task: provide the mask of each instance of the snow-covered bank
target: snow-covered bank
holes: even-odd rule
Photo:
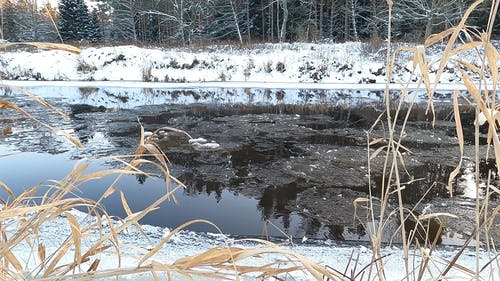
[[[347,84],[384,84],[386,79],[383,50],[375,53],[367,52],[364,43],[350,43],[337,44],[312,44],[306,43],[257,45],[252,48],[243,49],[226,46],[208,47],[200,50],[184,49],[141,48],[133,46],[104,47],[83,49],[79,55],[63,51],[13,51],[0,53],[1,78],[7,80],[53,80],[76,81],[133,81],[156,82],[202,82],[202,87],[207,82],[252,82],[257,84],[268,83],[325,83],[325,86],[343,87]],[[410,53],[396,62],[392,83],[406,82],[418,79],[412,78],[413,66]],[[458,82],[460,73],[451,63],[440,78],[441,83]],[[431,73],[430,80],[434,79],[439,51],[435,48],[429,51],[428,58]],[[336,86],[329,83],[342,83]],[[472,61],[478,60],[471,56]]]
[[[371,263],[373,254],[368,245],[354,245],[338,244],[329,240],[325,241],[312,241],[304,239],[302,244],[293,244],[287,243],[279,245],[281,249],[305,256],[311,260],[332,269],[349,274],[352,269],[358,273]],[[156,261],[165,264],[171,264],[180,259],[198,254],[215,247],[237,247],[245,249],[262,246],[255,242],[244,240],[240,240],[218,234],[183,231],[177,234],[155,255],[145,264]],[[147,237],[146,239],[136,227],[129,227],[126,231],[117,234],[123,255],[121,261],[121,268],[135,268],[143,256],[170,233],[170,229],[145,225],[143,229]],[[44,224],[40,230],[39,243],[45,246],[47,255],[53,252],[72,234],[70,228],[66,221],[65,216],[61,216]],[[403,257],[403,252],[399,246],[388,246],[382,250],[387,280],[401,280],[407,277],[405,269],[402,265]],[[433,251],[431,264],[422,279],[435,279],[446,267],[459,250],[451,247],[444,247]],[[473,248],[464,250],[454,268],[448,273],[447,277],[464,280],[474,278],[462,268],[473,268],[477,259]],[[23,242],[13,247],[12,252],[21,260],[26,261],[25,270],[32,273],[36,272],[37,251],[32,251],[28,243]],[[95,258],[101,259],[97,272],[115,268],[119,265],[117,256],[111,250],[92,258],[81,266],[80,270],[88,268]],[[287,264],[284,256],[277,254],[271,254],[248,258],[239,266],[255,266],[279,261],[283,267]],[[88,232],[96,234],[84,237],[81,242],[82,251],[89,249],[99,238],[99,229]],[[78,211],[71,211],[72,215],[77,218],[81,227],[96,222],[96,219]],[[414,274],[418,274],[418,269],[423,253],[416,249],[412,249],[409,256],[410,263],[416,266]],[[281,275],[282,280],[312,280],[312,276],[302,272]],[[486,279],[493,276],[498,276],[498,270],[493,264],[493,268],[487,266],[480,276]],[[485,265],[493,258],[495,254],[481,251],[481,255],[478,259],[481,267]],[[121,277],[121,280],[150,280],[152,274],[144,274],[139,276],[135,275]],[[72,263],[74,256],[74,249],[70,248],[60,263]],[[15,222],[7,229],[7,233],[12,233]],[[105,224],[103,232],[108,234],[109,230]],[[242,280],[246,280],[245,276],[239,276]],[[117,220],[112,224],[119,225]],[[365,272],[365,278],[369,274]]]

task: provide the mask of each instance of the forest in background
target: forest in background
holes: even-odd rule
[[[77,43],[109,43],[158,44],[174,46],[180,46],[234,42],[244,43],[265,42],[315,42],[323,40],[331,40],[336,42],[351,41],[369,41],[376,47],[381,43],[386,33],[388,8],[386,0],[147,0],[107,0],[95,1],[73,0],[60,0],[58,7],[53,7],[49,4],[40,5],[34,0],[0,0],[0,38],[13,42],[31,41]],[[432,34],[446,29],[458,23],[464,12],[474,0],[395,0],[392,13],[393,18],[392,27],[393,39],[405,41],[420,41]],[[486,0],[467,21],[468,25],[480,29],[486,27],[491,0]],[[500,36],[500,28],[494,28],[493,38]]]

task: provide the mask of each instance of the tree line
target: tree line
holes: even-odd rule
[[[52,7],[49,3],[39,7],[36,0],[0,0],[0,38],[11,41],[86,42],[118,42],[142,44],[160,44],[175,45],[208,44],[222,42],[271,42],[318,41],[327,39],[335,41],[381,40],[386,34],[388,9],[386,0],[104,0],[96,2],[87,2],[83,0],[60,0],[58,7]],[[456,24],[469,6],[475,0],[394,0],[392,30],[394,38],[409,41],[419,41],[434,33],[444,30]],[[469,26],[480,29],[485,28],[491,0],[482,4],[468,21]],[[500,28],[494,28],[495,36],[500,35]],[[86,3],[92,4],[90,10]]]

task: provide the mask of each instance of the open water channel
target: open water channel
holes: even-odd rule
[[[140,222],[147,224],[172,228],[192,219],[206,219],[215,223],[227,234],[242,236],[286,236],[349,241],[368,240],[362,222],[353,219],[353,200],[368,195],[367,131],[371,138],[385,136],[382,124],[371,127],[384,108],[382,92],[363,90],[277,89],[237,88],[165,89],[70,87],[40,86],[25,89],[43,98],[70,117],[66,120],[51,112],[29,97],[15,89],[3,89],[0,98],[15,103],[38,119],[75,135],[85,146],[80,150],[57,134],[11,110],[0,111],[0,155],[14,153],[0,158],[0,179],[18,194],[29,186],[49,184],[48,179],[63,179],[78,162],[88,158],[91,162],[89,171],[119,167],[119,163],[105,156],[132,154],[139,141],[141,124],[148,132],[166,126],[184,130],[200,142],[192,143],[185,135],[164,130],[156,140],[171,162],[170,171],[188,187],[175,193],[179,203],[167,202]],[[445,244],[460,243],[472,230],[474,199],[469,196],[467,172],[471,172],[473,112],[465,107],[462,114],[467,143],[465,165],[454,185],[457,196],[451,199],[446,189],[449,174],[458,162],[459,157],[449,93],[438,94],[436,101],[436,126],[432,128],[426,111],[425,93],[414,93],[416,100],[403,144],[412,150],[405,155],[407,175],[403,180],[412,180],[404,192],[405,205],[420,212],[449,212],[460,216],[460,221],[447,221],[443,238]],[[166,192],[163,178],[127,176],[121,179],[117,187],[124,192],[133,211],[140,211]],[[114,176],[80,186],[80,196],[97,199],[113,181]],[[125,215],[119,195],[115,194],[102,202],[109,213],[121,217]],[[374,195],[378,192],[383,158],[374,158],[371,167]],[[210,225],[194,224],[190,230],[216,232]],[[486,171],[490,162],[484,161],[482,166]]]

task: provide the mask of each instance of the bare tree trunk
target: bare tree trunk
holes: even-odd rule
[[[184,25],[184,0],[180,0],[180,5],[178,13],[179,17],[179,31],[181,34],[181,41],[183,46],[185,46],[186,42],[185,38]]]
[[[250,29],[251,31],[250,14],[250,0],[246,0],[246,17],[247,39],[249,44],[251,41],[251,34]]]
[[[324,4],[324,0],[321,0],[320,3],[319,20],[319,32],[321,37],[323,37],[323,14]]]
[[[312,3],[309,3],[309,10],[307,23],[306,36],[306,40],[309,40],[310,38],[310,28],[312,16],[313,11],[312,6],[313,8]]]
[[[280,1],[278,1],[280,0],[276,1],[276,32],[278,39],[278,41],[281,40],[280,37],[280,18],[279,14],[280,10],[279,11]]]
[[[358,0],[351,0],[352,24],[355,41],[359,41],[358,32],[357,34],[356,16],[356,7],[355,2]]]
[[[239,25],[237,16],[233,2],[233,0],[229,0],[231,7],[233,15],[235,26],[237,30],[238,36],[241,45],[242,43],[243,45],[243,41]]]
[[[344,21],[344,41],[348,41],[347,40],[349,33],[349,19],[348,15],[349,7],[349,1],[351,0],[345,0]]]
[[[288,8],[287,4],[288,0],[282,0],[283,18],[281,30],[280,37],[279,41],[282,42],[284,41],[286,34],[286,28],[288,17]]]
[[[334,4],[335,0],[333,0],[331,1],[330,14],[330,20],[329,33],[330,39],[333,39],[334,31],[333,32],[334,24]]]
[[[269,8],[270,6],[269,15],[269,19],[270,27],[269,25],[270,35],[270,41],[273,41],[274,37],[273,35],[274,29],[274,10],[273,12],[274,5],[273,0],[269,0],[270,3]]]
[[[373,38],[377,38],[379,37],[378,30],[377,26],[378,26],[377,6],[377,0],[371,0],[371,17],[372,25],[373,25],[371,37]]]
[[[436,0],[431,0],[431,6],[429,10],[428,11],[429,15],[427,16],[429,17],[427,23],[426,22],[425,33],[424,38],[428,38],[432,33],[433,32],[434,16],[434,10],[436,7]]]
[[[265,26],[265,18],[264,9],[264,5],[263,1],[265,0],[261,0],[261,23],[262,29],[261,27],[262,35],[262,40],[265,41],[265,33],[266,35],[265,29],[266,31]]]
[[[133,38],[134,41],[137,41],[137,31],[135,25],[135,2],[134,0],[130,0],[129,2],[130,10],[130,14],[132,26]]]

